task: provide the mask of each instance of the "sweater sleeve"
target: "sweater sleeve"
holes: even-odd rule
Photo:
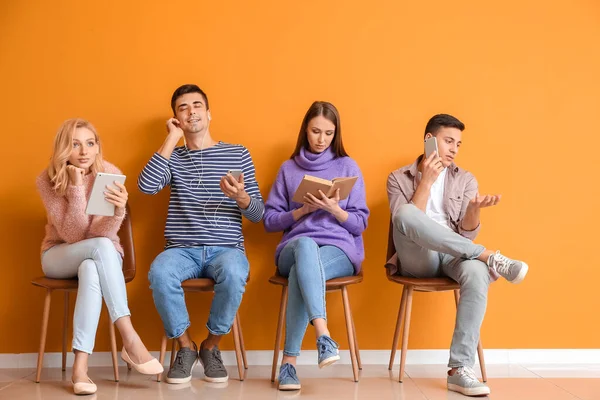
[[[340,224],[353,235],[357,236],[361,235],[367,226],[367,221],[370,213],[366,203],[366,193],[364,181],[362,174],[357,167],[357,172],[358,178],[349,195],[347,204],[345,210],[348,214],[348,219]]]
[[[460,215],[462,216],[458,222],[458,233],[462,236],[474,241],[478,234],[481,228],[481,221],[478,225],[474,230],[470,231],[466,230],[462,228],[462,220],[466,212],[470,200],[476,196],[478,192],[478,182],[473,175],[467,184],[464,192],[463,197],[464,198]]]
[[[69,185],[64,196],[59,196],[53,188],[49,178],[45,172],[37,178],[36,184],[46,210],[48,218],[48,222],[53,225],[61,239],[68,243],[74,243],[79,241],[85,239],[88,223],[88,218],[85,212],[86,202],[85,189],[84,185],[78,186]]]
[[[265,205],[264,225],[267,232],[275,232],[284,231],[290,228],[295,222],[289,206],[289,198],[288,193],[285,187],[285,178],[283,172],[283,168],[280,169],[272,187]]]
[[[125,209],[115,208],[115,216],[93,216],[89,231],[87,235],[88,238],[101,237],[110,237],[116,235],[120,228],[125,216]],[[113,174],[122,174],[122,172],[116,167],[105,162],[105,172]]]
[[[254,163],[248,150],[244,148],[242,155],[242,170],[244,174],[244,180],[245,190],[250,198],[250,203],[247,209],[240,209],[241,213],[252,222],[257,223],[263,218],[265,208],[258,184],[256,180]]]
[[[167,185],[171,183],[171,173],[169,167],[169,160],[157,153],[155,153],[141,172],[138,179],[138,188],[143,193],[153,195],[158,193]]]

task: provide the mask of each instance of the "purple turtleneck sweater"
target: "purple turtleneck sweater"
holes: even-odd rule
[[[346,254],[354,266],[356,274],[360,271],[361,264],[364,259],[364,247],[361,233],[366,229],[369,212],[366,203],[366,198],[364,182],[361,172],[356,162],[349,157],[336,157],[330,148],[319,154],[314,154],[302,148],[299,155],[283,163],[281,167],[265,204],[264,224],[267,232],[274,232],[283,231],[283,237],[276,250],[275,260],[276,264],[282,250],[289,241],[301,237],[310,237],[320,246],[329,245],[338,247]],[[292,215],[293,210],[302,207],[302,203],[296,203],[291,200],[304,175],[310,175],[330,180],[339,177],[359,176],[347,199],[340,201],[340,207],[348,213],[348,219],[342,223],[338,222],[334,216],[325,210],[318,210],[295,221]]]

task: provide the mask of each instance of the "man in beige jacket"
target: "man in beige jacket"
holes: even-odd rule
[[[527,264],[521,261],[514,260],[474,242],[480,228],[480,209],[497,205],[500,200],[500,195],[479,195],[477,181],[472,174],[456,166],[455,162],[461,143],[464,124],[452,115],[440,114],[430,118],[425,130],[425,139],[436,137],[438,150],[426,158],[423,154],[413,163],[391,173],[388,178],[387,188],[394,229],[393,234],[398,263],[394,273],[417,278],[447,276],[460,283],[460,299],[450,353],[448,380],[448,389],[470,396],[489,395],[490,389],[478,380],[473,370],[480,329],[486,309],[488,285],[500,276],[515,284],[523,280],[528,270]]]

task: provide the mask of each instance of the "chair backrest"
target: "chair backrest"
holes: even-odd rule
[[[134,279],[136,272],[135,254],[133,237],[132,232],[132,220],[130,207],[127,204],[126,209],[126,214],[118,234],[122,246],[124,251],[123,266],[123,272],[126,283]]]
[[[393,275],[398,272],[399,263],[393,239],[393,228],[394,230],[392,219],[390,218],[389,226],[388,231],[388,240],[386,257],[385,264],[386,270],[386,274],[388,277]]]
[[[388,231],[388,236],[387,253],[385,262],[386,262],[392,258],[396,252],[396,251],[393,239],[393,223],[391,217],[390,219]]]

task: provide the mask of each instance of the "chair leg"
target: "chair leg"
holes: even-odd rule
[[[460,290],[458,289],[456,289],[453,291],[455,300],[456,307],[458,307],[459,302],[460,298]]]
[[[360,356],[360,352],[358,343],[353,315],[351,312],[351,317],[352,327],[354,339],[355,352],[357,360],[358,369],[362,371],[362,364]]]
[[[483,382],[487,382],[487,375],[485,362],[483,348],[482,343],[480,338],[478,345],[478,355]]]
[[[478,343],[477,352],[478,350],[478,355],[483,382],[487,382],[487,375],[484,356],[482,344],[480,339]],[[456,306],[458,307],[459,302],[460,298],[460,291],[458,290],[454,290],[454,294]]]
[[[115,331],[115,327],[111,320],[110,322],[109,320],[109,328],[111,347],[111,352],[113,365],[115,382],[119,382],[118,360],[117,357],[117,348]]]
[[[168,340],[166,336],[167,335],[163,335],[161,340],[161,344],[159,357],[159,361],[161,365],[164,365],[164,361],[166,353],[167,342]],[[157,382],[161,381],[162,374],[157,374],[156,379],[157,377]]]
[[[389,363],[388,370],[392,370],[395,357],[398,345],[402,323],[404,319],[407,291],[405,287],[403,287],[400,305],[393,340],[390,359]]]
[[[402,337],[402,344],[399,377],[399,382],[403,382],[403,378],[408,345],[410,322],[412,306],[413,289],[412,285],[404,288],[407,291],[405,308],[405,312],[404,327]]]
[[[351,315],[351,311],[348,296],[347,287],[343,285],[342,289],[342,296],[343,300],[344,310],[346,321],[346,326],[348,337],[348,343],[349,343],[352,365],[354,382],[358,382],[358,366],[356,356],[356,351],[353,331],[352,326]]]
[[[241,320],[238,312],[237,314],[236,312],[236,317],[238,325],[239,337],[240,342],[243,361],[244,369],[248,369],[248,367],[246,351],[244,340],[241,323]]]
[[[46,341],[48,323],[49,317],[51,298],[52,290],[47,288],[44,304],[42,319],[42,323],[40,339],[40,344],[38,356],[36,378],[35,382],[38,383],[40,382],[44,354]]]
[[[236,358],[238,369],[239,377],[240,381],[244,381],[244,375],[243,360],[241,348],[240,337],[239,327],[237,318],[234,318],[233,325],[233,335],[235,350]]]
[[[280,309],[278,318],[278,322],[276,330],[276,335],[273,358],[271,378],[271,382],[275,381],[276,370],[278,362],[279,353],[281,345],[281,341],[284,321],[287,304],[288,296],[288,287],[283,285],[282,290],[282,294],[280,304]]]
[[[172,339],[171,352],[171,354],[169,366],[170,368],[173,366],[176,354],[177,347],[176,349],[177,341],[177,339],[173,338],[175,339]]]
[[[65,290],[64,295],[64,318],[63,325],[62,358],[62,371],[66,371],[67,341],[68,324],[69,312],[69,292]]]

